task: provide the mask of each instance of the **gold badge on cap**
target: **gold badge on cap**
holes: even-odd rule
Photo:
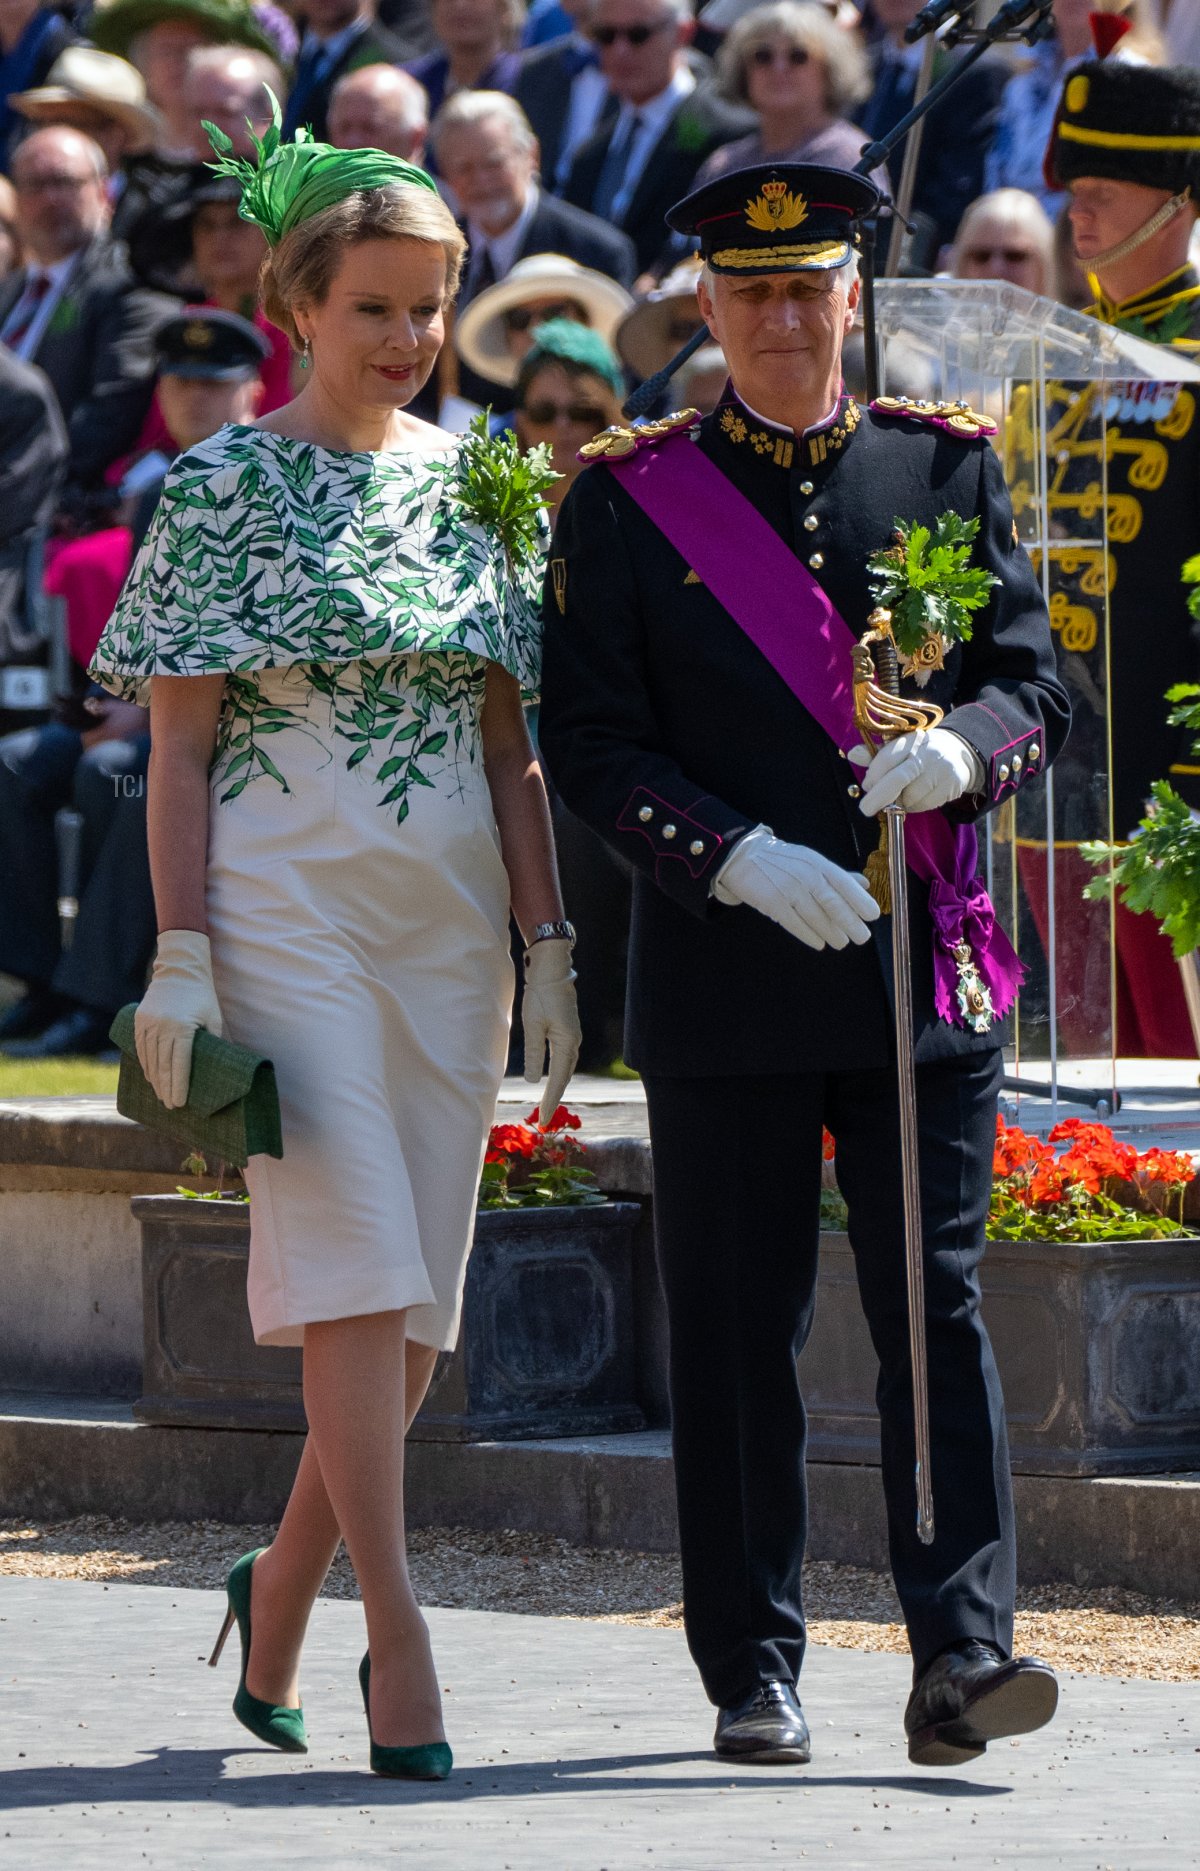
[[[758,198],[747,202],[745,212],[748,225],[758,231],[766,233],[783,232],[799,225],[808,218],[808,203],[802,195],[793,195],[783,180],[765,182]]]
[[[211,347],[214,337],[211,325],[198,320],[189,323],[184,329],[183,340],[187,348],[201,350]]]

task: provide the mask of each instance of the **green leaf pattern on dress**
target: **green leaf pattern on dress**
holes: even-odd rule
[[[403,823],[414,787],[429,786],[479,756],[479,720],[487,660],[500,664],[533,695],[540,675],[540,595],[547,531],[513,562],[496,536],[474,518],[464,495],[461,446],[437,455],[336,453],[235,424],[178,458],[168,475],[155,519],[95,653],[90,674],[110,692],[145,703],[152,674],[226,674],[211,775],[217,804],[234,799],[253,781],[287,789],[287,735],[300,732],[324,741],[317,721],[331,725],[334,755],[381,787],[381,801]],[[277,681],[265,695],[255,672],[295,667],[296,701],[284,700]],[[314,694],[329,708],[313,710]]]

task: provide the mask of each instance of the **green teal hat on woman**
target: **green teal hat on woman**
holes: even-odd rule
[[[588,371],[602,380],[619,396],[624,395],[625,385],[620,363],[612,349],[600,334],[570,318],[558,318],[544,322],[538,329],[534,343],[521,364],[518,383],[523,390],[538,369],[547,364],[567,363]]]
[[[351,195],[395,183],[406,183],[438,193],[433,179],[420,167],[373,148],[345,150],[315,140],[310,129],[299,128],[291,142],[283,141],[281,108],[270,88],[265,86],[272,104],[272,122],[261,139],[250,132],[255,154],[252,159],[237,158],[230,137],[208,121],[203,126],[219,160],[209,165],[217,175],[235,178],[241,187],[238,215],[260,227],[272,248],[301,223]]]

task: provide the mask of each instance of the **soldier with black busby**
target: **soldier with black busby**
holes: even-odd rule
[[[1056,1706],[1054,1673],[1035,1659],[1012,1657],[1015,1554],[1003,1401],[979,1297],[1004,1027],[1020,974],[976,873],[975,820],[1045,771],[1068,731],[1044,602],[1014,525],[988,419],[960,404],[854,400],[842,386],[841,349],[858,307],[855,241],[878,196],[860,176],[805,165],[765,165],[727,175],[673,209],[669,224],[701,245],[700,311],[730,364],[730,382],[716,412],[603,433],[562,507],[547,583],[541,747],[565,802],[635,868],[626,1054],[643,1078],[651,1123],[657,1245],[670,1322],[670,1388],[688,1642],[717,1715],[718,1755],[767,1762],[808,1761],[811,1741],[795,1688],[804,1653],[805,1416],[796,1363],[813,1319],[823,1126],[832,1131],[863,1303],[879,1360],[883,1476],[893,1569],[914,1656],[914,1688],[904,1719],[912,1761],[949,1765],[977,1758],[991,1739],[1040,1727]],[[901,613],[872,608],[906,577],[896,523],[919,557],[924,526],[973,580],[978,599],[969,628],[909,632]],[[928,1469],[915,1472],[921,1434],[910,1339],[901,1122],[914,1108],[922,1178],[917,1223],[928,1348]],[[897,980],[910,990],[915,1065],[898,1074]],[[868,618],[881,660],[879,684],[861,675]],[[892,814],[893,847],[883,852],[878,815]],[[931,1474],[936,1515],[917,1511]]]
[[[1144,811],[1153,780],[1168,779],[1193,806],[1200,806],[1200,775],[1183,730],[1168,727],[1165,691],[1176,682],[1200,680],[1200,637],[1188,609],[1181,567],[1200,550],[1200,425],[1195,388],[1170,381],[1170,359],[1164,357],[1163,381],[1107,386],[1105,469],[1098,462],[1096,392],[1065,383],[1047,385],[1047,447],[1053,474],[1046,492],[1052,528],[1070,537],[1080,505],[1103,495],[1108,510],[1109,658],[1108,707],[1081,721],[1073,761],[1102,772],[1111,746],[1112,832],[1119,841],[1128,838]],[[1188,257],[1200,203],[1200,72],[1188,67],[1157,68],[1104,58],[1080,65],[1065,83],[1045,163],[1050,185],[1067,188],[1074,246],[1094,293],[1093,314],[1122,331],[1193,356],[1200,351],[1200,275]],[[1117,1051],[1124,1056],[1191,1056],[1190,1027],[1180,978],[1154,919],[1117,908]],[[1071,593],[1072,605],[1099,613],[1087,580]],[[1080,886],[1091,873],[1084,861],[1072,859]]]

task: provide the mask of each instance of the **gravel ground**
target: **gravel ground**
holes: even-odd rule
[[[675,1556],[575,1548],[558,1539],[515,1532],[486,1534],[464,1529],[426,1529],[410,1535],[411,1568],[417,1594],[428,1605],[666,1626],[681,1623],[679,1567]],[[115,1519],[86,1517],[49,1525],[0,1520],[0,1574],[129,1581],[169,1587],[220,1587],[235,1557],[270,1540],[273,1529],[204,1523],[137,1525]],[[1089,1674],[1179,1682],[1200,1679],[1200,1604],[1157,1601],[1124,1591],[1063,1586],[1033,1588],[1022,1593],[1017,1618],[1017,1650],[1037,1653],[1058,1667]],[[815,1561],[806,1568],[806,1589],[812,1641],[840,1647],[901,1652],[907,1648],[892,1585],[885,1576],[857,1568]],[[327,1596],[353,1599],[357,1589],[345,1554],[340,1554],[326,1585]]]

